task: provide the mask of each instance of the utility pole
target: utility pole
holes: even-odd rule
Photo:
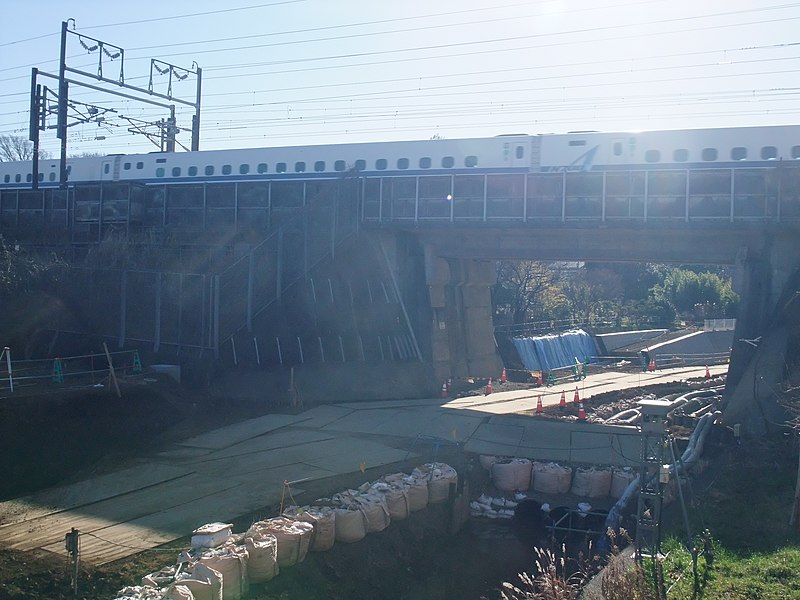
[[[64,190],[67,185],[67,119],[68,85],[67,81],[65,77],[66,71],[66,55],[68,23],[71,19],[62,22],[60,49],[59,76],[58,77],[59,84],[58,105],[57,138],[60,139],[60,166],[59,187]]]
[[[79,567],[79,531],[71,527],[71,531],[65,535],[65,548],[70,558],[70,574],[71,586],[73,594],[73,598],[77,598]]]

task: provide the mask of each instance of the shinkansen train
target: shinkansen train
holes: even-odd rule
[[[598,132],[575,132],[564,134],[527,135],[508,135],[486,138],[319,145],[171,153],[151,153],[67,159],[68,180],[71,184],[104,181],[134,181],[150,184],[288,179],[331,178],[354,172],[367,176],[482,173],[525,173],[600,170],[774,166],[776,161],[800,161],[800,125],[608,133]],[[0,162],[0,188],[29,188],[32,181],[31,162]],[[40,187],[57,186],[59,178],[59,160],[43,159],[38,163]]]

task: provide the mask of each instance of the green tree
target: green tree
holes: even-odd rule
[[[544,309],[545,304],[544,299],[545,294],[555,281],[555,272],[550,264],[533,261],[501,261],[498,265],[498,282],[494,289],[495,314],[506,312],[509,316],[512,324],[518,324],[546,317]]]
[[[726,317],[734,315],[738,306],[738,297],[732,289],[730,279],[724,278],[716,273],[705,271],[701,272],[680,268],[674,268],[666,276],[662,284],[653,287],[653,297],[657,300],[667,301],[672,304],[678,313],[699,318],[714,317]]]

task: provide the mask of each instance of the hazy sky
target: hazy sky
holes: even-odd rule
[[[460,0],[421,1],[271,0],[101,2],[94,0],[4,0],[4,15],[14,14],[0,24],[0,134],[27,136],[31,67],[57,75],[61,22],[73,17],[77,32],[125,49],[124,82],[148,88],[151,57],[191,69],[193,62],[203,68],[201,149],[414,139],[490,136],[505,133],[539,133],[584,130],[627,130],[797,123],[800,92],[800,2],[753,0]],[[114,109],[101,127],[95,122],[69,128],[69,152],[131,152],[157,149],[144,136],[129,134],[121,115],[150,122],[167,116],[166,111],[85,88],[72,87],[69,99]],[[67,65],[95,74],[100,54],[90,40],[69,34]],[[194,101],[196,81],[193,77],[173,83],[174,96]],[[120,61],[103,54],[103,76],[117,80]],[[57,154],[58,142],[52,129],[42,134],[42,148]],[[192,109],[178,109],[179,127],[189,129]],[[153,78],[154,91],[167,93],[167,76]],[[188,130],[177,139],[189,146]],[[39,80],[56,89],[55,80]]]

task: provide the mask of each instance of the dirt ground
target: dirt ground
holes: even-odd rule
[[[177,439],[271,411],[285,412],[291,408],[243,396],[220,399],[207,390],[183,387],[167,378],[141,375],[124,381],[121,400],[104,387],[61,390],[0,403],[0,500],[18,497],[47,487],[76,481],[124,466],[126,462],[158,451]],[[310,556],[304,565],[287,570],[266,589],[254,589],[249,597],[258,600],[285,600],[325,598],[417,599],[498,597],[498,584],[530,565],[530,554],[506,527],[472,523],[456,537],[448,535],[437,506],[369,537],[359,544],[337,546],[334,551]],[[65,553],[59,557],[47,553],[0,550],[0,600],[70,599]],[[185,539],[99,568],[82,565],[79,598],[112,598],[119,588],[137,583],[142,576],[173,562],[178,552],[189,544]],[[632,390],[606,398],[594,398],[585,405],[590,415],[596,410],[621,410],[644,393],[677,394],[701,385],[678,384],[656,390]],[[370,472],[304,486],[307,501],[382,475]],[[570,405],[563,414],[556,408],[546,409],[551,418],[575,418],[576,409]],[[438,456],[462,470],[470,470],[464,456]],[[461,393],[483,393],[482,384],[465,385]],[[243,529],[250,524],[250,516],[237,525]],[[269,514],[278,507],[265,507],[265,515]]]

